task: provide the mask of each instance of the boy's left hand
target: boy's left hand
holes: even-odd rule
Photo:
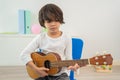
[[[68,69],[69,70],[77,71],[76,70],[80,67],[77,63],[73,66],[69,66]]]

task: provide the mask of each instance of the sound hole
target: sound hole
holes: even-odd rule
[[[50,61],[48,60],[46,60],[44,64],[45,67],[50,69]]]

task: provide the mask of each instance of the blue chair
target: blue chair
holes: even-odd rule
[[[72,38],[72,56],[73,60],[78,59],[80,59],[82,54],[83,44],[83,40],[79,38]],[[71,71],[70,74],[70,80],[75,80],[74,77],[74,71]]]

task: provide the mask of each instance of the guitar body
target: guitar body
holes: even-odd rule
[[[50,63],[51,65],[51,62],[61,61],[61,59],[59,55],[55,53],[49,53],[46,55],[42,53],[35,52],[31,54],[31,58],[32,58],[35,65],[39,67],[45,67],[49,68],[49,71],[47,72],[50,76],[51,75],[55,74],[59,72],[61,68],[59,67],[51,67]],[[40,75],[39,75],[33,70],[28,66],[26,66],[27,71],[30,77],[34,79],[38,78]]]

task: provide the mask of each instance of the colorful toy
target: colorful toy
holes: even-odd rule
[[[41,26],[38,24],[34,24],[33,26],[32,24],[31,31],[33,34],[39,34],[41,31]]]

